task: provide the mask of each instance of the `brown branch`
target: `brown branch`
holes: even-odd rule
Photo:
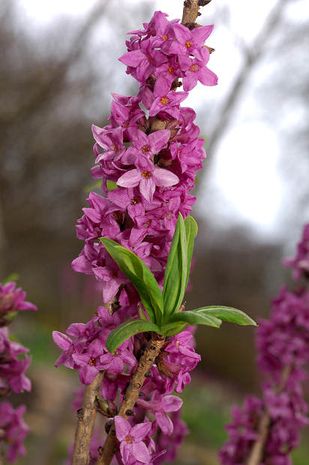
[[[258,437],[253,445],[248,458],[245,465],[258,465],[262,462],[264,451],[268,436],[271,422],[271,418],[267,410],[266,410],[261,417],[259,424],[258,431]],[[283,369],[281,380],[279,384],[275,390],[276,394],[280,394],[284,389],[286,385],[287,381],[292,369],[292,366],[287,366]]]
[[[248,459],[245,465],[259,465],[261,462],[261,460],[268,435],[270,423],[271,419],[267,411],[262,415],[259,426],[258,437],[254,444],[252,448]]]
[[[220,141],[230,125],[235,110],[240,100],[242,94],[253,71],[267,52],[267,45],[277,32],[279,27],[282,23],[284,16],[285,9],[290,0],[278,0],[278,1],[257,36],[249,50],[245,51],[243,63],[239,70],[229,91],[220,109],[215,125],[210,129],[207,146],[207,152],[211,155],[208,159],[207,165],[209,171],[209,160],[213,159]]]
[[[72,465],[88,465],[89,461],[89,447],[92,436],[95,423],[96,413],[96,398],[103,379],[103,373],[99,372],[94,380],[86,389],[84,395],[82,408],[78,412],[78,418],[75,435],[73,458]]]
[[[191,24],[195,22],[198,16],[199,12],[199,0],[185,0],[184,2],[183,15],[182,20],[182,24],[186,25],[187,24]]]
[[[184,3],[183,11],[182,24],[185,25],[189,25],[187,26],[193,25],[196,21],[197,17],[200,15],[199,10],[199,8],[208,4],[212,0],[185,0]]]
[[[5,465],[5,456],[4,451],[2,446],[1,444],[0,451],[0,465]]]
[[[153,335],[148,343],[144,353],[141,357],[136,371],[133,376],[127,389],[124,400],[120,408],[118,415],[126,418],[131,415],[144,383],[146,376],[160,353],[165,343],[165,339],[157,334],[153,334]],[[114,422],[110,429],[104,445],[101,450],[97,465],[109,465],[117,448],[118,444],[116,436]]]

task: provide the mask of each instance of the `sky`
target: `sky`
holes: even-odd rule
[[[197,209],[201,215],[207,206],[210,191],[221,210],[219,218],[222,224],[233,221],[245,223],[261,235],[272,236],[277,234],[277,220],[281,207],[283,192],[283,185],[278,171],[279,151],[278,142],[274,130],[252,114],[255,104],[250,97],[242,99],[243,108],[238,119],[222,140],[218,148],[212,169],[209,185],[202,184]],[[235,43],[231,43],[231,38],[218,28],[210,42],[216,50],[210,67],[219,75],[219,86],[206,90],[201,86],[194,90],[189,102],[197,111],[208,103],[205,99],[211,98],[211,104],[220,98],[220,93],[225,91],[231,82],[237,66],[237,52],[235,55]],[[26,18],[39,27],[44,27],[61,15],[82,16],[95,4],[95,0],[18,0]],[[260,0],[256,2],[248,2],[248,0],[233,0],[233,15],[225,19],[237,35],[236,40],[244,37],[249,44],[261,26],[274,2],[273,0]],[[175,18],[181,15],[182,1],[149,0],[153,8],[163,10]],[[215,16],[218,8],[224,16],[224,1],[213,1],[206,9],[210,17]],[[119,0],[109,0],[119,4],[126,3]],[[140,0],[125,0],[137,4]]]

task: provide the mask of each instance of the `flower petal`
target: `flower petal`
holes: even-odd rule
[[[115,419],[115,426],[117,439],[120,441],[123,441],[130,432],[131,430],[131,426],[129,422],[127,420],[120,416],[116,416]]]
[[[164,411],[167,412],[174,412],[178,411],[181,407],[183,403],[182,399],[176,396],[172,395],[167,395],[163,397],[162,402],[162,406]]]
[[[159,168],[155,168],[153,176],[155,182],[157,186],[166,187],[167,187],[175,185],[179,182],[179,178],[173,173],[170,171],[166,169]]]
[[[135,458],[139,461],[146,464],[150,462],[151,458],[149,451],[147,447],[144,442],[141,442],[137,443],[133,443],[132,446],[132,452]]]
[[[119,58],[119,61],[127,65],[132,67],[136,67],[139,66],[143,59],[144,61],[145,57],[144,53],[140,50],[134,50],[129,52],[128,52],[123,55]]]
[[[209,37],[213,30],[214,26],[212,25],[208,25],[204,26],[198,27],[192,30],[192,36],[194,39],[195,43],[199,45],[203,45],[207,38]]]
[[[203,68],[202,67],[199,73],[199,79],[202,84],[210,86],[217,85],[218,79],[217,75],[209,69],[206,67]]]
[[[137,441],[137,442],[142,440],[147,436],[151,429],[152,423],[150,422],[146,422],[148,423],[143,423],[137,424],[131,429],[130,434],[135,441]]]
[[[155,416],[158,424],[160,428],[164,434],[171,435],[173,432],[174,427],[173,424],[172,420],[164,413],[162,412],[156,412]]]
[[[57,331],[53,331],[52,334],[53,341],[54,341],[57,346],[63,350],[68,350],[70,347],[72,343],[71,339],[66,335],[62,333]]]
[[[153,177],[149,178],[142,178],[140,182],[140,191],[144,198],[149,201],[151,202],[153,199],[153,195],[155,191],[156,186],[154,181]]]
[[[141,178],[141,174],[139,170],[135,169],[134,169],[125,173],[118,179],[117,184],[118,185],[122,187],[136,187],[140,182]]]
[[[150,134],[148,137],[149,140],[154,153],[158,153],[162,148],[166,146],[169,140],[170,136],[170,131],[168,130],[159,130]]]

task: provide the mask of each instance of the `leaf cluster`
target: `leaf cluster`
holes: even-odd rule
[[[162,291],[152,272],[136,254],[111,239],[105,238],[100,239],[107,251],[138,292],[145,312],[140,312],[140,318],[128,320],[111,332],[107,340],[107,347],[112,353],[127,339],[139,333],[148,332],[153,332],[165,337],[176,335],[189,325],[204,325],[219,328],[224,321],[240,325],[257,325],[250,317],[240,310],[231,307],[219,306],[211,306],[185,311],[183,303],[185,294],[188,284],[195,239],[198,231],[197,224],[193,217],[189,216],[185,219],[179,214],[164,275],[164,282]]]

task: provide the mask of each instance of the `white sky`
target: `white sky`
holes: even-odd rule
[[[279,150],[276,136],[272,130],[260,121],[256,121],[251,117],[250,122],[241,121],[229,132],[221,143],[213,167],[211,186],[207,186],[201,190],[198,208],[200,212],[207,207],[208,189],[217,192],[219,203],[225,205],[222,216],[230,221],[236,217],[240,220],[248,223],[260,232],[268,235],[276,233],[276,219],[279,213],[283,187],[278,173],[277,164],[279,156]],[[213,102],[220,98],[220,93],[230,84],[234,72],[237,67],[237,53],[235,58],[235,45],[231,44],[230,37],[217,30],[209,42],[217,49],[211,66],[217,73],[220,79],[218,88],[205,89],[203,94],[202,87],[196,88],[189,103],[196,108],[207,105],[208,96],[212,95],[211,100]],[[96,2],[92,0],[19,0],[20,5],[26,17],[42,27],[48,24],[60,14],[75,15],[79,16],[85,14]],[[233,15],[229,20],[233,30],[250,42],[265,19],[274,0],[261,0],[253,2],[246,0],[233,0]],[[154,9],[160,9],[174,17],[180,17],[183,0],[149,0]],[[215,0],[207,7],[209,16],[215,15],[217,8],[223,8],[225,2]],[[128,1],[132,3],[137,3],[141,0],[108,0],[116,3],[120,6]]]

